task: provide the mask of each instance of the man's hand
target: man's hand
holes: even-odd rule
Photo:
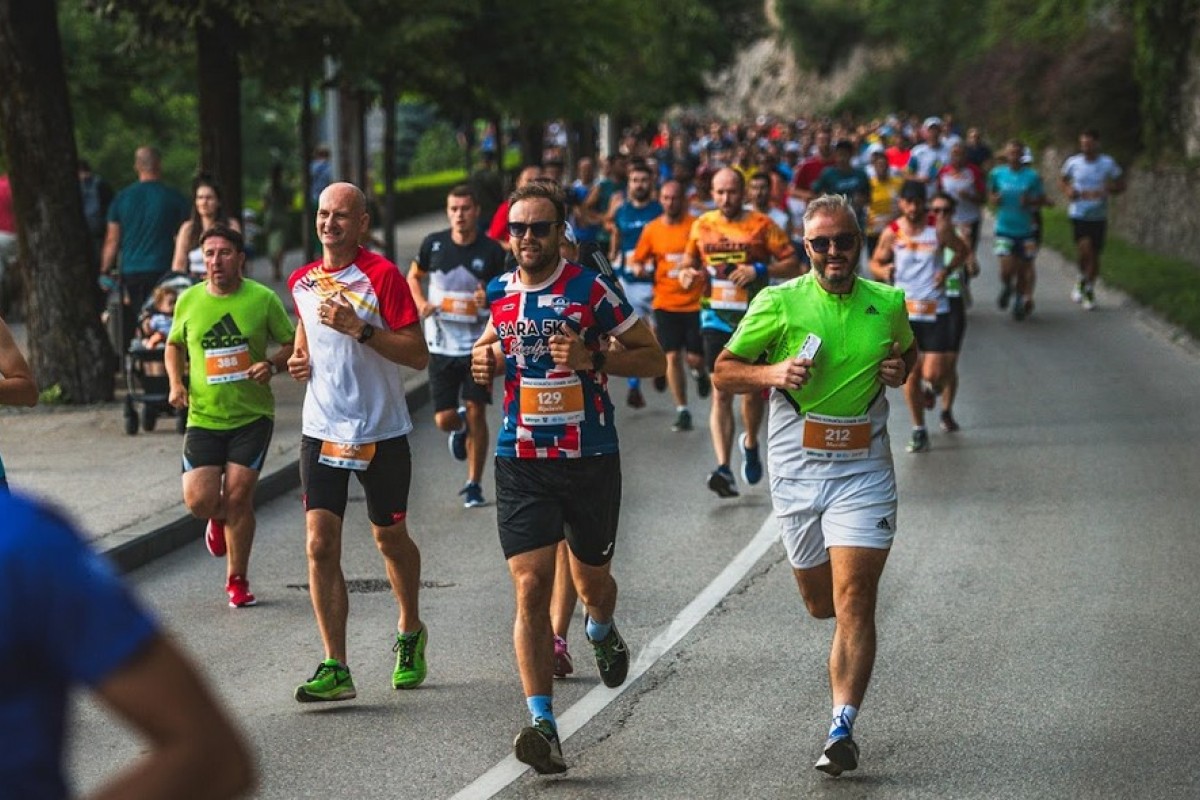
[[[807,383],[810,377],[810,369],[812,365],[812,359],[792,357],[785,360],[769,366],[767,370],[768,383],[771,387],[786,390],[799,390]]]
[[[187,388],[181,385],[171,385],[169,389],[168,403],[171,407],[182,410],[188,408],[189,401]]]
[[[729,280],[739,288],[743,288],[751,284],[757,278],[757,272],[752,264],[748,263],[744,263],[739,265],[729,273]]]
[[[253,381],[264,385],[269,383],[272,376],[272,367],[269,361],[264,360],[251,365],[247,373],[247,378]]]
[[[905,363],[897,343],[893,342],[886,357],[880,364],[879,373],[880,379],[883,384],[891,388],[898,388],[905,383],[907,376]]]
[[[362,331],[364,323],[358,316],[350,304],[340,292],[321,302],[318,308],[318,318],[322,324],[340,333],[357,338]]]
[[[304,381],[308,380],[311,374],[309,355],[307,351],[306,347],[296,346],[292,354],[288,359],[287,364],[289,374],[297,381]]]
[[[431,303],[427,301],[422,302],[418,300],[417,305],[420,319],[425,319],[435,313],[436,307]]]
[[[677,278],[680,285],[685,291],[690,288],[700,275],[700,270],[692,267],[683,267],[679,270]]]
[[[471,373],[475,383],[486,386],[490,384],[496,372],[497,362],[492,343],[482,345],[478,345],[472,349]]]
[[[556,368],[560,370],[585,370],[590,369],[592,365],[589,353],[581,337],[570,326],[564,325],[561,333],[551,336],[549,342],[551,355],[554,360]]]

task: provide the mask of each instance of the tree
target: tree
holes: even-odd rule
[[[69,105],[55,3],[0,0],[0,123],[9,164],[15,210],[22,233],[22,262],[29,288],[28,327],[32,366],[42,387],[58,385],[69,403],[90,403],[111,400],[113,393],[113,354],[97,315],[96,265],[86,226],[77,176],[73,121]]]

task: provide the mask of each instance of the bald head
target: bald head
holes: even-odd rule
[[[135,152],[135,170],[141,179],[157,178],[161,171],[161,154],[156,148],[149,146],[141,146]]]
[[[362,235],[369,230],[369,218],[367,213],[365,196],[359,188],[347,182],[339,182],[332,184],[322,191],[319,198],[316,222],[316,230],[323,249],[327,268],[335,269],[350,264],[357,252]]]
[[[712,180],[712,197],[717,207],[726,218],[731,221],[738,219],[742,215],[745,191],[745,183],[741,173],[731,168],[722,168],[717,171]]]
[[[349,182],[337,182],[331,184],[322,191],[319,197],[319,207],[324,205],[328,194],[330,200],[334,199],[351,214],[366,214],[366,198],[361,189]]]

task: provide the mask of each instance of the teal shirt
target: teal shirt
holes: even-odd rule
[[[183,195],[159,181],[141,181],[127,187],[116,195],[109,209],[108,221],[119,225],[121,230],[119,254],[120,271],[126,274],[160,274],[170,270],[174,252],[175,240],[179,227],[187,218],[190,212],[189,203]]]
[[[1043,184],[1037,172],[1031,168],[1023,167],[1015,171],[1006,164],[1001,164],[990,171],[988,178],[988,193],[999,193],[999,202],[996,209],[996,220],[995,231],[997,235],[1018,238],[1033,236],[1033,212],[1023,206],[1023,199],[1040,198],[1044,196]]]

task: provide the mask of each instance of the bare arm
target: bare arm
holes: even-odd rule
[[[184,377],[186,358],[186,350],[184,345],[167,341],[164,353],[164,361],[169,383],[169,394],[168,401],[171,406],[177,408],[185,408],[188,404],[188,388],[184,381]]]
[[[242,739],[182,652],[169,640],[160,635],[96,688],[100,699],[148,740],[149,751],[96,793],[90,800],[113,800],[136,797],[144,800],[190,798],[194,799],[243,797],[256,783],[252,760]]]
[[[0,377],[0,405],[35,406],[38,399],[38,388],[30,367],[14,340],[8,326],[0,318]]]
[[[604,351],[606,359],[603,370],[606,374],[628,377],[652,377],[663,375],[666,369],[665,356],[656,338],[644,320],[640,320],[616,338],[622,347]],[[559,368],[585,371],[593,368],[592,352],[587,349],[579,335],[569,327],[564,332],[550,337],[550,352]]]
[[[177,233],[171,267],[172,271],[183,274],[188,273],[188,249],[187,245],[190,237],[192,224],[190,220],[183,222]]]
[[[434,307],[430,304],[423,288],[423,283],[429,274],[422,270],[415,260],[411,263],[406,279],[421,319],[425,319],[435,311]]]
[[[953,226],[947,217],[938,222],[937,231],[939,239],[939,245],[944,248],[949,248],[955,253],[950,263],[946,265],[946,271],[951,272],[963,266],[970,256],[970,249],[955,232]]]
[[[793,357],[774,364],[755,364],[736,355],[724,348],[716,360],[712,380],[714,386],[724,392],[738,394],[756,392],[770,388],[790,389],[799,390],[808,380],[812,360]]]
[[[296,381],[306,381],[310,375],[310,364],[307,346],[307,336],[302,319],[297,321],[296,332],[292,352],[286,362],[288,372]]]
[[[109,273],[116,267],[116,263],[120,238],[120,227],[118,223],[110,222],[107,225],[105,241],[102,248],[101,269],[101,273]]]
[[[891,283],[894,275],[893,250],[895,235],[888,227],[881,235],[870,261],[870,269],[872,277],[876,280],[884,282]]]

